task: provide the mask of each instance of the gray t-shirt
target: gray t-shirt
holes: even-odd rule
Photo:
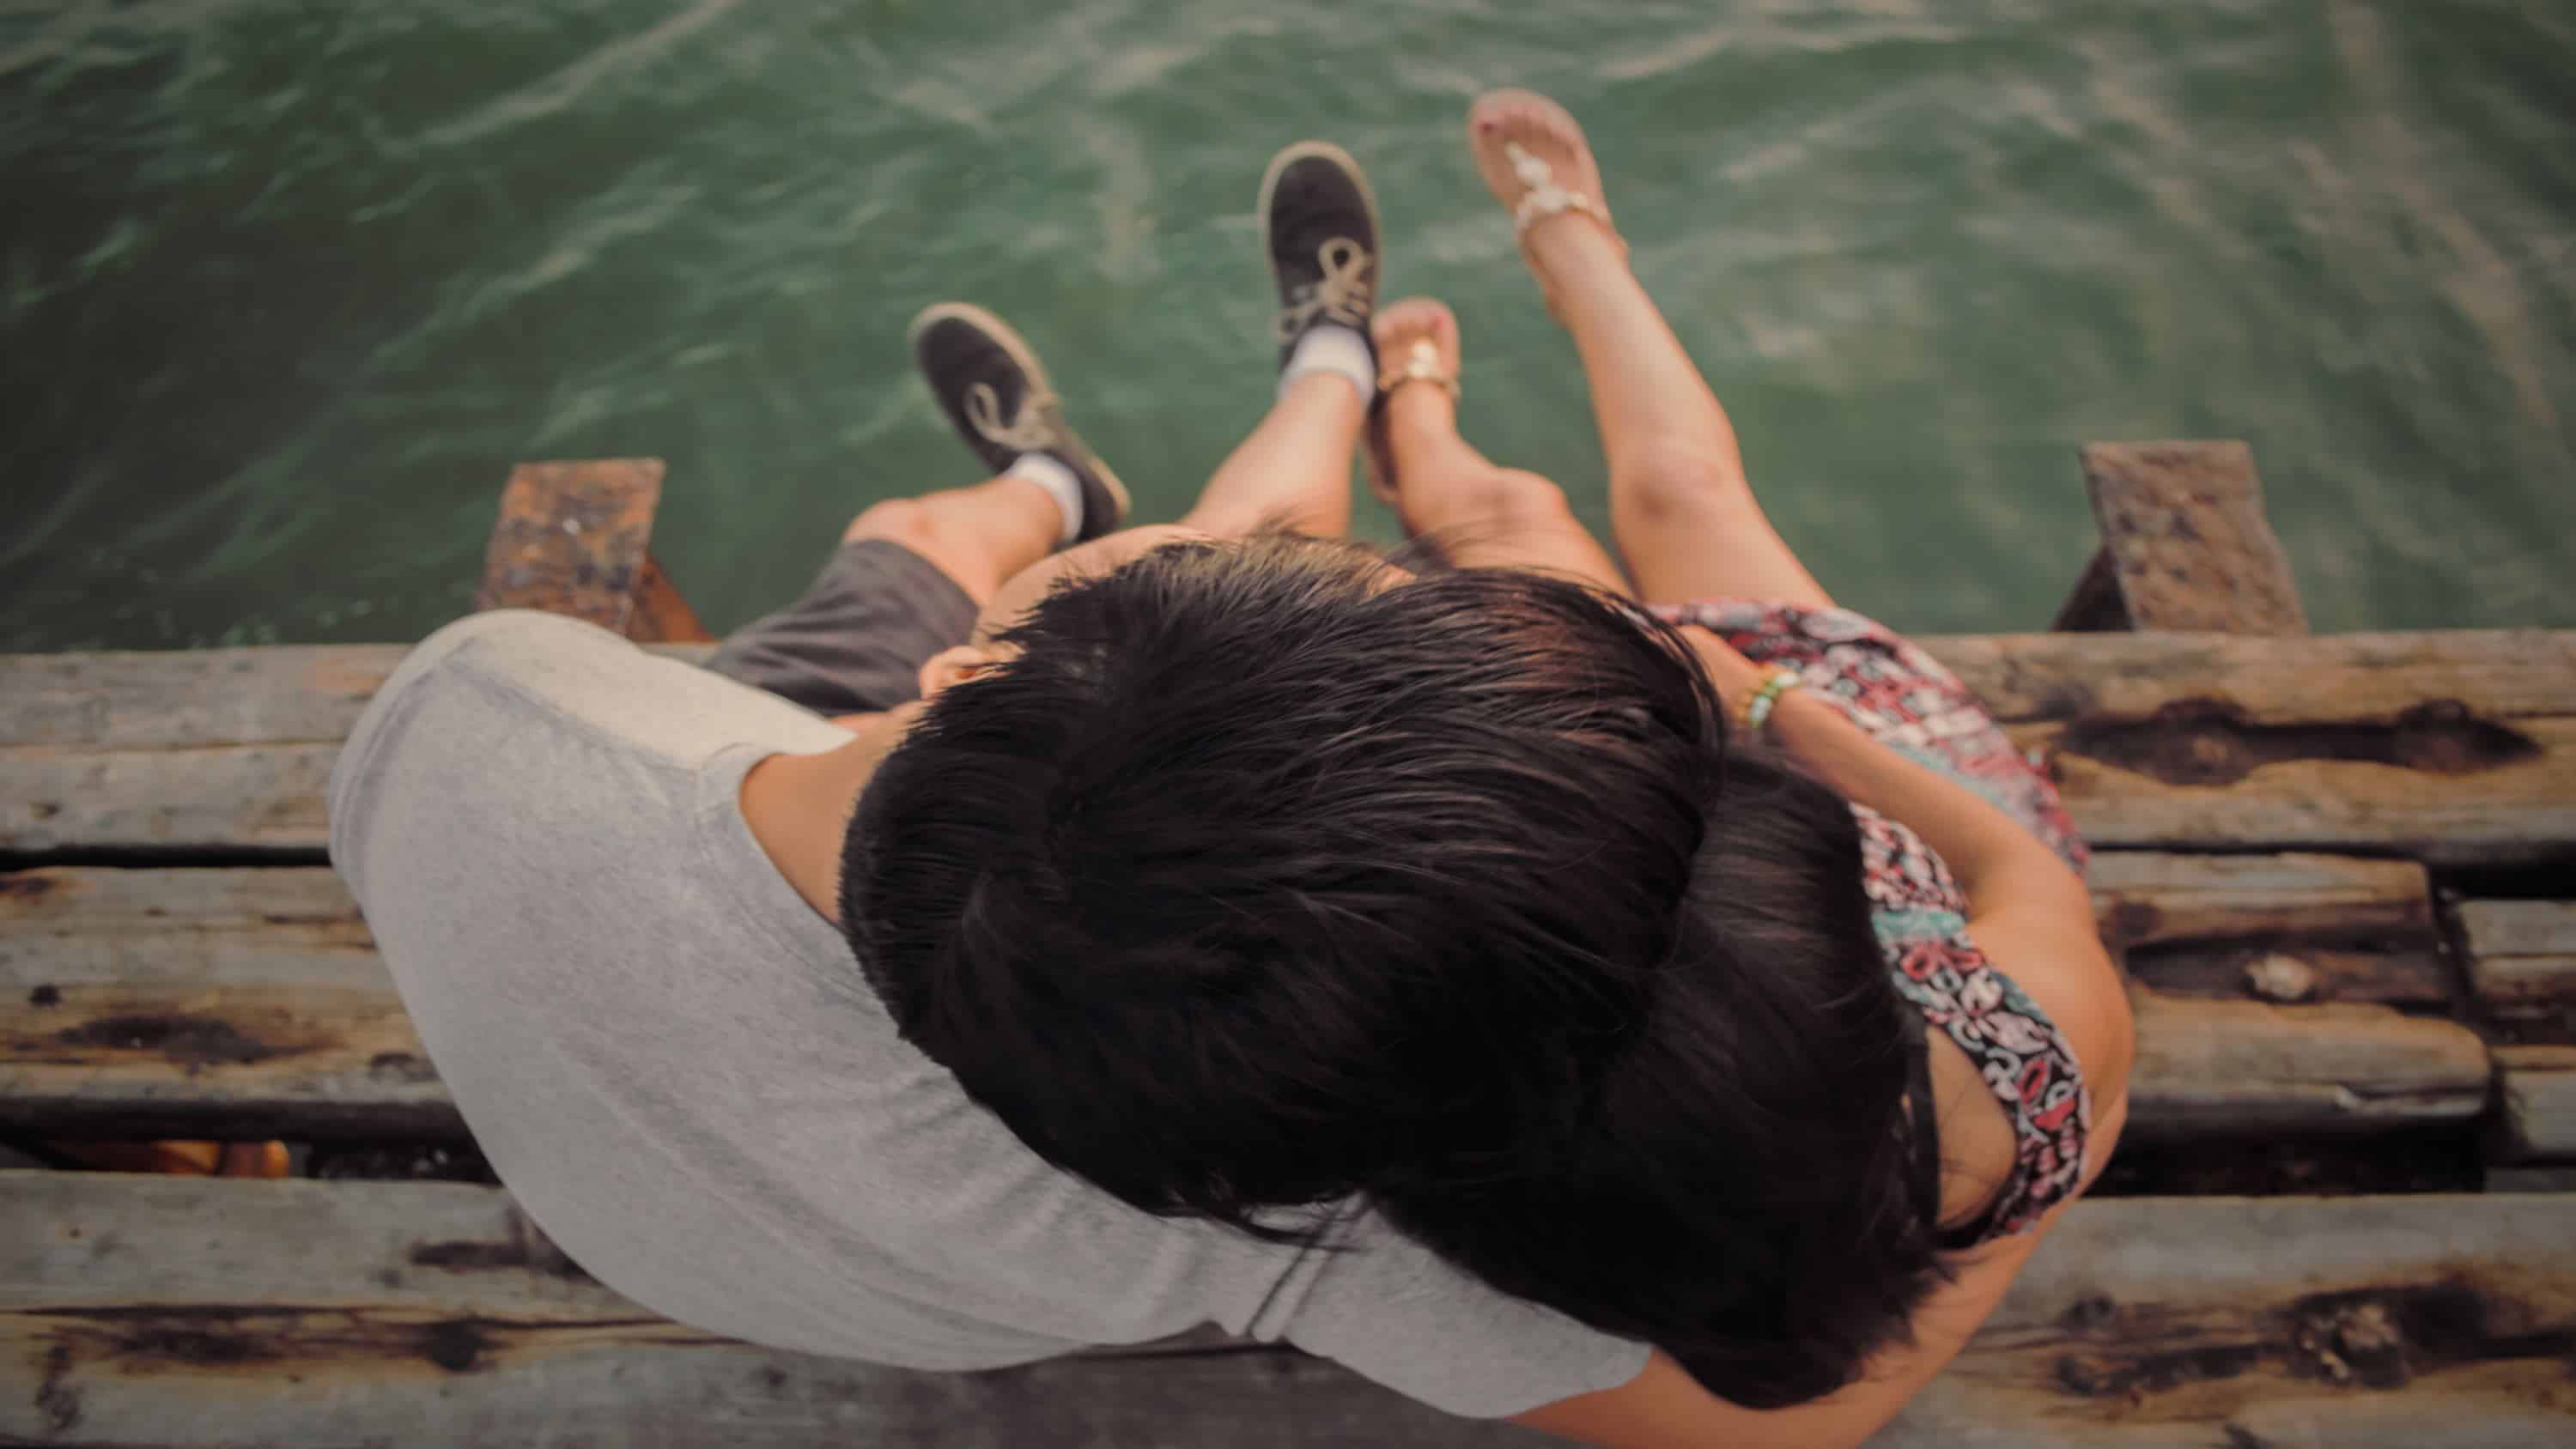
[[[358,899],[420,1035],[488,1158],[523,1206],[585,1269],[638,1302],[690,1325],[767,1345],[919,1368],[959,1370],[1021,1363],[1089,1345],[1138,1343],[1209,1323],[1262,1340],[1285,1340],[1454,1414],[1496,1417],[1624,1382],[1642,1369],[1649,1349],[1499,1292],[1447,1264],[1355,1203],[1340,1213],[1345,1254],[1304,1252],[1138,1211],[1043,1161],[896,1030],[836,931],[775,871],[737,808],[741,779],[765,755],[831,750],[849,736],[800,708],[567,618],[515,611],[479,615],[440,630],[405,659],[353,731],[330,783],[331,859]]]

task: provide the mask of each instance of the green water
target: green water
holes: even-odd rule
[[[2073,447],[2092,438],[2245,437],[2321,629],[2576,622],[2576,4],[2407,1],[1763,4],[763,3],[176,0],[0,4],[0,479],[0,650],[412,638],[464,607],[499,487],[513,459],[650,454],[671,464],[655,547],[712,624],[734,624],[780,599],[859,506],[976,476],[908,369],[902,328],[924,302],[961,296],[1013,317],[1047,355],[1079,423],[1137,489],[1140,518],[1171,517],[1268,398],[1270,301],[1250,212],[1261,163],[1283,141],[1328,135],[1369,165],[1387,217],[1387,287],[1450,299],[1468,337],[1466,428],[1492,455],[1555,475],[1601,525],[1601,471],[1572,351],[1543,314],[1458,139],[1467,100],[1494,83],[1551,91],[1589,124],[1639,269],[1736,417],[1756,482],[1781,528],[1838,596],[1908,629],[2039,628],[2092,546]]]

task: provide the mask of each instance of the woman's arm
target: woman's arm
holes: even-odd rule
[[[1514,1417],[1512,1421],[1611,1449],[1681,1449],[1722,1444],[1730,1449],[1849,1449],[1866,1441],[1957,1356],[2001,1301],[2010,1284],[2067,1210],[2065,1204],[2047,1214],[2031,1232],[2000,1240],[1954,1260],[1955,1279],[1933,1290],[1911,1321],[1913,1343],[1880,1351],[1857,1381],[1822,1399],[1780,1410],[1752,1410],[1721,1399],[1698,1384],[1676,1361],[1657,1349],[1641,1374],[1624,1385],[1542,1406]],[[2102,1105],[2096,1116],[2092,1174],[2098,1174],[2126,1120],[2124,1097]]]
[[[2091,905],[2080,878],[2047,846],[1995,806],[1961,784],[1893,752],[1829,703],[1794,688],[1780,696],[1765,727],[1808,771],[1841,794],[1909,827],[1942,858],[1967,895],[1972,918],[1999,908],[2050,904],[2091,926]],[[1733,706],[1751,694],[1770,673],[1703,629],[1690,625],[1683,630],[1700,653],[1723,697]]]
[[[1832,705],[1795,688],[1780,696],[1766,727],[1806,770],[1849,799],[1870,807],[1912,829],[1947,865],[1967,897],[1970,933],[1983,949],[2038,998],[2072,1042],[2099,1110],[2123,1098],[2135,1040],[2125,987],[2100,940],[2090,897],[2080,877],[2050,848],[1993,804],[1961,784],[1886,747]],[[1699,651],[1722,695],[1731,705],[1749,696],[1768,674],[1709,631],[1690,625],[1683,632]]]
[[[2039,997],[2074,1045],[2095,1103],[2084,1189],[2106,1164],[2127,1119],[2126,1079],[2134,1044],[2124,989],[2098,938],[2089,895],[2076,873],[2048,846],[1975,792],[1881,744],[1832,705],[1792,689],[1776,703],[1767,728],[1807,771],[1842,794],[1908,826],[1942,857],[1968,897],[1970,928],[1981,946]],[[1529,1410],[1514,1422],[1616,1449],[1669,1449],[1720,1443],[1738,1449],[1824,1449],[1861,1445],[1962,1351],[2067,1207],[2062,1203],[2032,1229],[1952,1258],[1955,1277],[1932,1291],[1910,1321],[1911,1343],[1881,1351],[1858,1380],[1824,1399],[1783,1409],[1751,1410],[1710,1393],[1660,1349],[1629,1384]],[[1740,705],[1769,674],[1710,633],[1694,626],[1684,628],[1729,705]]]

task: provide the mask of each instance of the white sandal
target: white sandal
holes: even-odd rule
[[[1455,404],[1462,394],[1457,374],[1442,367],[1440,345],[1430,336],[1416,337],[1405,350],[1402,364],[1385,369],[1378,379],[1377,394],[1364,435],[1367,483],[1373,495],[1390,507],[1402,510],[1391,445],[1387,436],[1386,401],[1403,385],[1416,382],[1429,383],[1446,392]]]
[[[1380,402],[1405,383],[1414,381],[1429,382],[1443,389],[1455,403],[1461,396],[1461,387],[1457,376],[1442,369],[1438,344],[1427,336],[1415,339],[1402,366],[1383,371],[1377,381],[1377,391]]]
[[[1575,211],[1597,220],[1625,257],[1628,248],[1601,196],[1567,186],[1558,180],[1551,165],[1518,141],[1498,134],[1477,119],[1497,102],[1537,109],[1553,117],[1560,130],[1576,138],[1577,159],[1597,176],[1597,166],[1579,124],[1561,105],[1542,95],[1522,90],[1499,90],[1483,95],[1470,109],[1470,145],[1487,186],[1507,207],[1513,219],[1515,236],[1526,254],[1528,231],[1539,222]]]
[[[1527,189],[1514,210],[1515,238],[1523,241],[1534,222],[1570,212],[1580,212],[1596,218],[1615,238],[1619,235],[1606,206],[1584,192],[1569,190],[1556,182],[1550,165],[1530,153],[1516,141],[1505,141],[1505,155],[1515,175]]]

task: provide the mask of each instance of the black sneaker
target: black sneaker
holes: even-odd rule
[[[1369,326],[1378,282],[1379,225],[1370,186],[1355,160],[1339,147],[1319,140],[1289,145],[1272,159],[1262,182],[1258,211],[1282,305],[1276,328],[1283,368],[1299,339],[1320,322],[1336,322],[1351,327],[1376,356]]]
[[[1077,543],[1120,529],[1132,505],[1128,491],[1114,473],[1084,444],[1065,419],[1060,401],[1035,353],[1014,329],[984,308],[950,301],[925,308],[913,321],[909,335],[918,366],[938,403],[971,449],[997,475],[1026,453],[1043,453],[1066,465],[1080,480],[1084,517]]]

